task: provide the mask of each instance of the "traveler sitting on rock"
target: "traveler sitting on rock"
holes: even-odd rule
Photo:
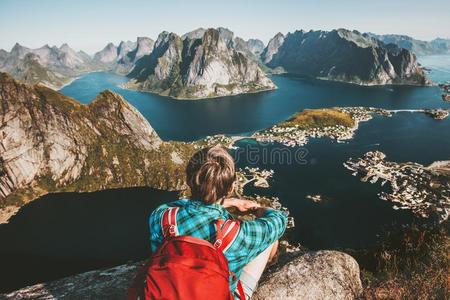
[[[190,200],[183,199],[162,205],[151,214],[149,221],[151,236],[151,247],[153,255],[150,265],[155,258],[167,255],[167,259],[154,268],[150,266],[149,273],[165,272],[165,281],[158,281],[158,274],[153,277],[157,279],[147,280],[147,292],[150,291],[155,298],[162,297],[166,299],[232,299],[232,294],[244,298],[239,292],[244,293],[247,300],[251,297],[268,262],[276,253],[278,242],[286,227],[287,217],[283,212],[268,208],[260,207],[256,202],[226,197],[233,192],[233,185],[236,179],[234,161],[223,146],[214,146],[199,151],[191,158],[186,169],[187,181],[192,195]],[[197,246],[191,244],[199,243],[200,239],[209,241],[208,247],[218,253],[217,255],[226,258],[224,266],[220,258],[211,258],[217,262],[228,275],[226,281],[228,289],[221,294],[221,284],[212,280],[213,272],[208,271],[209,266],[197,266],[196,263],[203,262],[195,259],[209,255],[198,254]],[[225,208],[234,207],[241,212],[251,212],[257,217],[253,221],[236,221]],[[174,253],[178,255],[176,267],[169,266]],[[184,275],[188,283],[176,278]],[[203,274],[210,272],[203,283]],[[188,273],[198,268],[198,273]],[[190,262],[182,262],[180,256]],[[175,274],[182,269],[184,274]],[[190,268],[186,268],[186,264],[191,264]],[[195,258],[186,258],[191,255]],[[166,254],[173,250],[172,254]],[[189,286],[184,288],[185,283]]]

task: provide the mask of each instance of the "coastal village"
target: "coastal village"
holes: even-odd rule
[[[375,114],[386,117],[390,117],[395,113],[403,112],[424,113],[437,120],[443,120],[449,116],[450,110],[440,109],[397,110],[388,110],[380,108],[368,107],[338,107],[331,109],[323,109],[326,110],[335,110],[348,115],[354,121],[352,126],[341,124],[340,120],[334,120],[330,118],[331,123],[335,122],[336,124],[329,126],[312,126],[308,128],[301,128],[299,124],[293,124],[287,121],[251,135],[253,138],[261,142],[277,142],[287,146],[295,147],[298,146],[303,146],[308,143],[308,138],[317,138],[328,137],[336,140],[340,142],[347,140],[352,139],[356,130],[358,129],[359,123],[371,120]]]
[[[391,191],[378,193],[380,198],[394,203],[394,209],[410,209],[417,215],[421,217],[435,219],[440,223],[448,219],[450,212],[450,173],[448,170],[450,166],[450,161],[444,162],[440,162],[438,166],[432,165],[428,167],[415,163],[398,163],[385,160],[385,154],[379,151],[370,151],[361,157],[356,159],[351,158],[343,165],[352,172],[355,177],[359,174],[364,182],[376,183],[380,180],[383,187],[388,182]]]
[[[405,112],[414,113],[423,113],[431,117],[436,120],[444,120],[450,115],[450,109],[419,109],[389,110],[380,108],[368,107],[337,107],[328,109],[307,109],[297,114],[291,119],[273,126],[267,129],[256,132],[250,136],[232,136],[220,135],[208,136],[202,140],[193,143],[196,150],[206,146],[211,146],[219,143],[231,149],[235,149],[234,143],[243,139],[253,139],[259,142],[268,143],[279,143],[291,147],[303,146],[307,144],[310,138],[319,138],[326,137],[342,142],[353,138],[355,132],[358,128],[360,122],[365,122],[372,119],[374,114],[385,117],[391,117],[396,113],[401,113]],[[317,115],[313,115],[315,122],[307,126],[302,122],[291,122],[296,118],[301,117],[306,113],[307,115],[312,113]],[[337,116],[336,112],[342,114]]]

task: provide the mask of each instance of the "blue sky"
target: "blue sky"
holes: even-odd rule
[[[376,1],[354,0],[280,0],[276,1],[256,0],[199,1],[165,0],[154,1],[150,0],[71,0],[0,0],[0,47],[9,51],[16,42],[34,48],[46,44],[58,46],[65,42],[77,50],[81,49],[91,53],[100,50],[110,41],[117,44],[121,40],[134,40],[138,36],[147,36],[156,39],[159,32],[166,30],[181,34],[199,27],[226,27],[245,39],[253,37],[258,38],[266,42],[278,32],[286,33],[298,29],[324,29],[345,28],[378,33],[397,33],[410,35],[416,38],[428,40],[438,37],[450,38],[449,0],[429,0],[425,1],[409,0],[380,0]]]

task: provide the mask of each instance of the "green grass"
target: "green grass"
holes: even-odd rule
[[[280,125],[288,127],[297,125],[301,129],[305,129],[326,127],[340,125],[347,127],[353,127],[355,123],[350,114],[340,111],[336,109],[305,109],[305,110],[297,114],[290,119]]]

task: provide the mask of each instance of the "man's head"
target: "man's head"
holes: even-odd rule
[[[211,204],[223,200],[232,190],[233,184],[235,180],[235,171],[234,160],[223,146],[217,145],[216,146],[205,148],[195,153],[188,163],[186,171],[187,177],[187,182],[191,190],[192,198],[204,201],[206,203]]]

